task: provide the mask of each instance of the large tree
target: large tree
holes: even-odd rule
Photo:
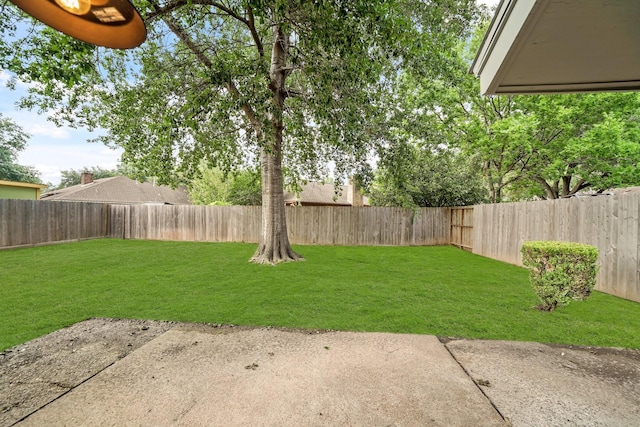
[[[640,99],[638,93],[571,95],[528,98],[521,103],[525,115],[528,108],[528,102],[534,103],[531,115],[536,122],[535,133],[532,138],[533,155],[524,178],[534,183],[545,193],[543,197],[551,199],[570,196],[585,189],[597,191],[640,184]]]
[[[586,189],[600,191],[610,188],[640,184],[640,93],[628,93],[500,96],[481,96],[477,79],[468,73],[469,64],[484,31],[480,28],[470,46],[466,40],[457,50],[457,67],[451,67],[448,79],[414,79],[406,77],[403,86],[406,93],[405,102],[424,119],[422,125],[410,122],[408,128],[419,135],[436,135],[450,147],[455,147],[477,160],[481,166],[490,201],[495,202],[534,195],[545,198],[567,197]]]
[[[14,44],[0,43],[0,64],[24,79],[40,82],[24,105],[56,109],[55,119],[80,126],[103,126],[109,133],[101,139],[124,148],[124,161],[166,182],[195,175],[201,160],[226,170],[259,158],[262,178],[262,240],[252,260],[265,264],[300,259],[290,246],[286,230],[283,194],[283,171],[312,178],[326,174],[324,167],[331,158],[339,175],[347,175],[385,137],[385,100],[400,70],[410,70],[436,79],[446,67],[455,41],[464,34],[475,9],[474,0],[387,0],[372,2],[361,0],[272,0],[134,0],[149,29],[149,39],[141,47],[127,53],[108,51],[77,42],[50,30],[36,31]],[[17,13],[8,8],[4,14]]]
[[[456,51],[452,50],[452,58],[439,80],[406,72],[400,73],[387,113],[389,126],[388,143],[381,148],[374,179],[367,192],[373,205],[413,207],[444,206],[457,206],[475,204],[486,200],[486,192],[483,187],[481,171],[477,165],[478,156],[462,152],[452,128],[443,125],[439,114],[447,114],[446,109],[455,108],[443,101],[444,86],[453,87],[460,69]]]
[[[31,167],[18,164],[18,153],[26,148],[29,136],[22,128],[10,119],[0,114],[0,180],[35,183],[41,183],[38,171]]]

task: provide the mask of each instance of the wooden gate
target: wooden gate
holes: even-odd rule
[[[473,247],[473,215],[474,209],[472,205],[467,207],[461,207],[451,208],[450,235],[450,244],[451,244],[467,251],[472,251]]]

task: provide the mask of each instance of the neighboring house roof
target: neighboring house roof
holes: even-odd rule
[[[501,0],[471,68],[474,74],[480,78],[481,93],[486,94],[512,94],[640,90],[640,26],[637,21],[640,14],[640,2],[636,0],[589,0],[571,1],[549,0]]]
[[[636,194],[640,193],[640,186],[636,186],[632,187],[614,188],[600,192],[592,190],[582,191],[574,194],[570,197],[581,197],[602,196],[623,195],[632,194]]]
[[[337,195],[334,184],[324,184],[316,182],[310,182],[302,186],[302,190],[300,193],[290,192],[285,192],[284,197],[286,205],[319,206],[369,206],[368,198],[361,195],[359,191],[350,184],[338,187],[338,191]]]
[[[148,182],[139,182],[123,176],[97,179],[87,183],[73,186],[44,194],[40,200],[96,202],[118,204],[191,204],[188,193],[185,189],[180,187],[174,190],[167,186],[161,186]]]
[[[0,198],[39,199],[41,190],[47,188],[47,185],[31,183],[20,182],[0,180]]]
[[[0,180],[0,185],[11,187],[20,187],[38,189],[42,189],[47,188],[47,185],[41,184],[31,183],[12,181]]]
[[[632,187],[618,188],[616,188],[609,190],[608,193],[616,195],[629,194],[635,194],[640,193],[640,187],[636,186]]]

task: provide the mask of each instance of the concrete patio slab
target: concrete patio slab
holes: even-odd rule
[[[499,410],[501,414],[515,426],[538,426],[542,427],[565,426],[640,426],[640,350],[592,347],[556,346],[538,343],[522,342],[475,340],[454,340],[445,345]]]
[[[321,426],[331,425],[372,426],[428,425],[439,426],[498,426],[507,425],[495,408],[435,336],[340,332],[313,333],[262,328],[227,332],[174,329],[167,331],[22,421],[21,426],[103,425],[131,426],[136,425],[171,426]]]

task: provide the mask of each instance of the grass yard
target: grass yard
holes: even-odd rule
[[[285,264],[276,267],[255,265],[247,262],[257,246],[251,244],[170,242],[103,239],[49,246],[0,251],[0,350],[7,348],[91,317],[133,318],[210,323],[280,326],[284,327],[427,334],[458,337],[531,341],[568,344],[640,348],[640,304],[597,292],[584,302],[575,302],[552,313],[541,312],[533,308],[537,301],[524,269],[467,253],[452,247],[366,247],[296,246],[296,250],[308,259],[304,262]]]

